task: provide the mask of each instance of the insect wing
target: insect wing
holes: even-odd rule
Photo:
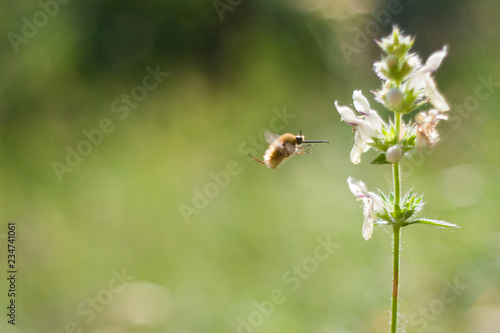
[[[277,143],[277,140],[279,137],[280,136],[274,133],[269,132],[265,132],[264,134],[266,141],[271,145],[280,146],[282,146]]]
[[[289,143],[285,143],[284,142],[283,147],[286,151],[289,154],[287,155],[292,155],[296,152],[296,148],[297,149],[295,145]]]

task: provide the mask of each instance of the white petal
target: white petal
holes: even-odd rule
[[[361,154],[365,152],[370,148],[366,143],[366,142],[360,135],[358,131],[357,130],[355,137],[355,141],[352,151],[351,149],[350,158],[352,163],[355,164],[359,164],[361,160]]]
[[[446,57],[447,53],[447,46],[444,46],[442,50],[434,52],[427,60],[423,68],[427,72],[434,72],[440,67],[442,60]]]
[[[375,110],[371,110],[370,114],[365,117],[365,121],[376,129],[377,132],[379,132],[384,122]]]
[[[357,197],[364,197],[369,194],[365,185],[362,181],[355,181],[353,177],[349,177],[347,181],[350,189],[353,194]]]
[[[383,214],[384,212],[384,204],[380,196],[376,194],[373,192],[368,192],[368,195],[371,200],[372,200],[373,204],[373,210],[377,212],[378,213]]]
[[[363,149],[355,145],[354,145],[350,153],[350,158],[352,163],[355,164],[359,164],[361,160],[361,154],[363,153]]]
[[[426,72],[422,69],[423,67],[415,71],[415,72],[408,82],[408,88],[410,89],[419,90],[424,88],[425,86],[425,80]]]
[[[362,230],[363,239],[368,240],[372,237],[373,229],[373,221],[369,219],[365,219]]]
[[[372,137],[377,137],[378,135],[378,131],[369,123],[367,121],[361,120],[362,121],[358,121],[358,123],[356,126],[357,131],[360,135],[362,139],[370,142],[372,141]]]
[[[356,130],[356,134],[363,140],[369,142],[373,141],[371,137],[377,137],[378,133],[376,129],[371,125],[364,120],[359,118],[357,120],[350,123],[347,123],[354,126]]]
[[[343,106],[339,105],[337,101],[335,101],[335,105],[340,115],[342,120],[347,123],[353,125],[358,123],[360,119],[357,118],[353,110],[347,106]]]
[[[370,106],[368,101],[364,96],[360,90],[355,90],[353,93],[353,103],[356,110],[360,113],[364,115],[366,115],[370,114]]]
[[[368,151],[371,147],[371,146],[366,143],[369,141],[365,140],[362,140],[363,143],[362,148],[362,153],[364,153]],[[372,142],[371,140],[368,142]],[[361,138],[358,139],[361,140]]]
[[[429,101],[437,110],[442,112],[451,110],[446,100],[445,99],[438,90],[434,80],[433,79],[429,74],[427,77],[426,75],[426,83],[425,90],[426,94],[429,99]]]
[[[440,113],[436,116],[436,119],[441,120],[448,120],[448,116],[444,114]]]
[[[373,231],[373,226],[374,222],[372,218],[370,216],[370,210],[369,205],[370,204],[366,203],[365,204],[363,212],[364,216],[364,221],[362,229],[362,235],[365,240],[367,240],[371,238]]]

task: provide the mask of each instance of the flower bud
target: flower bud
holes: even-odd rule
[[[399,143],[388,148],[387,152],[386,153],[386,160],[390,163],[395,163],[399,161],[403,155],[403,151],[401,145],[400,147]]]
[[[400,105],[403,100],[404,96],[400,89],[396,88],[392,88],[387,92],[386,97],[386,99],[389,106],[395,107]]]
[[[397,66],[398,62],[398,58],[392,55],[388,55],[385,59],[385,62],[388,69],[391,69]]]
[[[413,44],[414,40],[411,36],[404,36],[400,31],[398,27],[394,27],[391,35],[385,38],[382,38],[381,41],[377,42],[383,51],[388,55],[392,55],[398,58],[405,58]]]

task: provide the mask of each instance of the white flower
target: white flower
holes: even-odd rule
[[[352,163],[357,164],[360,162],[362,153],[367,151],[370,148],[368,143],[373,142],[372,137],[378,137],[381,131],[381,128],[384,123],[376,111],[371,109],[368,100],[363,95],[361,91],[357,90],[353,94],[353,102],[355,109],[363,116],[357,116],[351,108],[347,106],[340,106],[336,100],[335,105],[344,122],[354,127],[355,131],[355,143],[350,155]]]
[[[384,206],[381,197],[374,193],[368,191],[365,185],[362,181],[355,181],[353,177],[349,177],[347,181],[351,191],[358,199],[363,201],[363,208],[364,222],[362,230],[362,235],[366,240],[370,239],[372,235],[374,222],[377,218],[375,214],[376,213],[384,214]]]
[[[450,110],[450,108],[448,104],[437,88],[436,84],[431,74],[435,72],[439,67],[442,61],[447,56],[447,48],[445,45],[442,50],[434,52],[427,60],[424,66],[418,68],[408,82],[408,88],[416,91],[423,90],[429,101],[437,110],[442,112]]]
[[[439,140],[439,134],[436,129],[436,127],[440,120],[446,120],[449,118],[443,114],[438,112],[437,110],[432,109],[427,112],[420,112],[415,116],[415,120],[417,124],[416,145],[421,152],[423,146],[431,147],[435,145]]]
[[[372,125],[375,129],[379,129],[382,127],[383,121],[375,110],[372,110],[368,101],[364,96],[360,90],[355,90],[353,93],[353,102],[354,106],[357,111],[365,116],[365,121]]]

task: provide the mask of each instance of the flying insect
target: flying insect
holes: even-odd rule
[[[264,134],[266,141],[270,144],[264,155],[264,159],[263,161],[256,158],[247,153],[247,155],[270,169],[274,169],[276,168],[289,157],[295,154],[306,154],[311,152],[311,150],[301,150],[304,148],[312,146],[313,143],[330,143],[327,141],[305,141],[304,135],[302,135],[302,130],[298,136],[290,133],[286,133],[280,136],[274,133],[266,132]],[[305,142],[307,145],[302,146]]]

